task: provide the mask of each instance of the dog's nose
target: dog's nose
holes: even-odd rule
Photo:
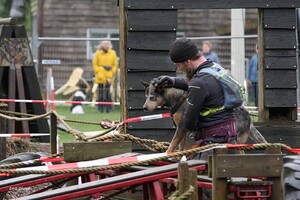
[[[147,106],[144,105],[143,108],[144,111],[148,111]]]

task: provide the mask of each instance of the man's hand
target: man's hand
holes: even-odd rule
[[[152,79],[151,82],[155,87],[162,86],[164,88],[169,88],[173,87],[175,83],[175,79],[174,77],[166,76],[160,76],[160,77]]]

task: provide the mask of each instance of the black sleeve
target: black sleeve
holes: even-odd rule
[[[188,85],[187,81],[183,78],[179,77],[175,77],[175,79],[174,88],[181,89],[185,91],[188,91]]]
[[[201,111],[205,101],[208,93],[207,86],[205,85],[206,81],[202,81],[198,78],[196,79],[192,79],[189,87],[188,88],[188,93],[189,93],[187,101],[187,106],[185,111],[183,121],[184,119],[184,127],[189,130],[195,130],[198,120],[200,112]]]

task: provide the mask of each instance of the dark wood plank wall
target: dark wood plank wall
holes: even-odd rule
[[[126,61],[127,93],[127,99],[128,117],[144,116],[146,115],[170,112],[166,109],[158,110],[152,113],[147,113],[143,111],[143,105],[145,100],[144,93],[145,89],[139,80],[143,80],[148,82],[153,78],[164,74],[166,75],[175,76],[176,68],[169,58],[169,49],[172,42],[176,38],[177,20],[177,10],[133,10],[129,9],[127,13],[128,22],[127,31],[128,29],[126,47]],[[143,138],[150,138],[161,141],[170,141],[171,138],[175,130],[172,123],[172,119],[166,119],[154,120],[129,124],[127,128],[127,132],[133,135]],[[141,148],[136,146],[135,148],[139,149]]]
[[[151,0],[147,1],[133,0],[123,0],[125,4],[122,4],[128,15],[126,16],[128,21],[126,43],[125,55],[126,55],[125,67],[127,79],[125,85],[127,89],[127,95],[125,99],[129,115],[123,114],[124,116],[133,117],[143,114],[141,108],[144,101],[140,96],[144,93],[136,78],[140,77],[144,78],[148,81],[159,72],[175,74],[173,70],[167,67],[172,65],[168,59],[167,52],[168,48],[164,49],[172,39],[176,29],[172,30],[170,24],[178,22],[173,20],[171,11],[177,12],[177,9],[204,9],[263,8],[264,17],[260,18],[261,34],[260,42],[264,50],[262,52],[263,73],[261,73],[264,90],[263,90],[265,98],[261,107],[267,106],[270,112],[266,116],[281,114],[288,110],[291,115],[296,107],[297,99],[296,90],[297,86],[296,75],[297,66],[295,57],[296,55],[295,8],[300,7],[300,1],[294,0],[285,1],[275,0],[267,0],[263,1],[259,0],[252,1],[240,0],[227,1],[217,0],[213,1],[201,0]],[[129,125],[126,131],[138,136],[147,138],[151,134],[152,137],[159,140],[167,134],[171,133],[172,129],[168,129],[168,122],[161,123],[162,119],[141,124]],[[151,57],[158,57],[165,62],[151,60]],[[161,11],[165,13],[164,18],[150,17],[153,16],[162,16]],[[163,24],[165,19],[167,19],[169,27]],[[140,22],[139,28],[133,27]],[[282,108],[289,108],[283,112]],[[288,119],[294,120],[293,116]],[[167,14],[169,10],[171,14]],[[159,137],[155,132],[159,133]]]
[[[275,8],[273,9],[263,9],[263,19],[264,51],[265,52],[263,60],[264,78],[264,105],[267,109],[266,110],[269,114],[269,119],[274,119],[277,117],[282,117],[292,121],[297,119],[297,77],[296,69],[297,71],[296,52],[297,45],[296,36],[296,11],[294,8],[288,9],[281,9]],[[281,108],[280,111],[276,112],[278,107],[286,109],[284,113]]]

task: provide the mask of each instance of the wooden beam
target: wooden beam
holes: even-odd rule
[[[121,101],[122,99],[121,106],[121,120],[127,119],[128,118],[127,105],[127,78],[126,73],[127,75],[126,60],[127,39],[127,29],[128,25],[127,18],[127,12],[124,8],[124,0],[119,0],[119,22],[120,20],[119,37],[120,57],[120,64],[119,62],[120,67],[121,79],[120,77],[121,97]],[[126,126],[124,129],[126,134]]]
[[[149,0],[145,1],[137,0],[126,0],[122,1],[122,6],[120,2],[120,7],[123,6],[127,9],[225,9],[248,8],[296,8],[300,7],[300,0],[288,0],[284,1],[280,0],[250,0],[252,1],[246,0],[230,0],[226,1],[222,0],[168,0]]]

